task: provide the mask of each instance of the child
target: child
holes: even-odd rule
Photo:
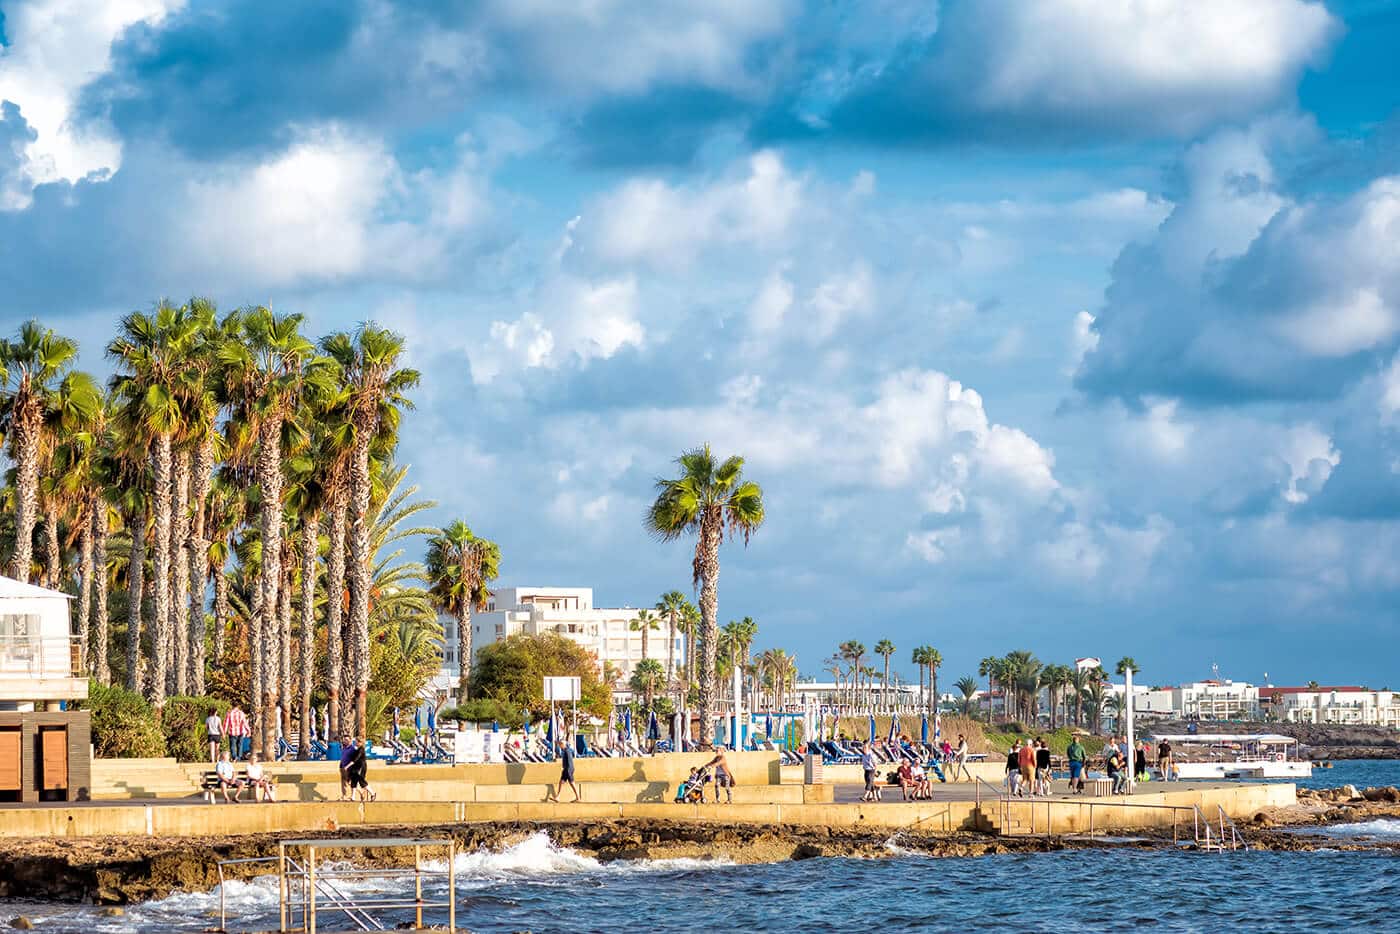
[[[680,783],[678,787],[675,799],[675,803],[681,803],[685,801],[696,780],[698,769],[693,767],[689,773],[688,778]]]

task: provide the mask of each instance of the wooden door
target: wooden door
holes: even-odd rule
[[[0,791],[21,791],[21,732],[17,729],[0,730]]]
[[[46,727],[40,729],[42,768],[40,790],[61,790],[68,788],[68,764],[67,731],[66,727]]]

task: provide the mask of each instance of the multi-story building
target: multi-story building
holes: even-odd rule
[[[71,701],[87,698],[88,683],[78,638],[71,633],[68,595],[0,576],[0,800],[36,801],[86,799],[90,788],[90,713],[66,709]]]
[[[1359,686],[1314,686],[1299,687],[1267,687],[1262,690],[1268,711],[1278,720],[1293,722],[1371,725],[1400,729],[1400,693],[1386,690],[1375,691]]]
[[[600,673],[608,663],[617,674],[614,686],[623,690],[642,657],[643,632],[630,629],[638,614],[638,607],[595,608],[592,588],[536,587],[497,588],[485,611],[472,615],[472,644],[474,650],[518,634],[536,635],[553,632],[579,644],[598,658]],[[460,663],[456,650],[458,643],[455,619],[441,617],[444,633],[443,664],[434,686],[438,691],[455,692]],[[667,665],[669,626],[663,617],[657,629],[646,632],[646,657]],[[677,631],[674,647],[674,664],[678,672],[684,664],[684,637]]]
[[[1174,714],[1186,719],[1213,720],[1228,720],[1233,719],[1250,720],[1259,719],[1261,715],[1260,688],[1252,684],[1224,679],[1208,679],[1181,685],[1172,689]]]

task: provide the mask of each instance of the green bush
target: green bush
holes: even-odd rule
[[[455,720],[467,722],[488,723],[493,720],[499,722],[503,728],[508,730],[517,729],[522,722],[522,713],[518,706],[510,702],[488,697],[470,699],[457,707],[445,709],[438,714],[439,721],[448,720]]]
[[[226,702],[208,697],[177,696],[167,698],[161,722],[167,754],[182,762],[196,762],[206,760],[208,756],[207,737],[205,722],[210,713],[218,713],[221,718],[227,711],[229,706]]]
[[[91,712],[91,737],[95,754],[103,758],[135,758],[158,757],[165,755],[165,741],[153,710],[141,695],[118,686],[104,687],[93,681],[89,689],[89,696],[81,705]]]

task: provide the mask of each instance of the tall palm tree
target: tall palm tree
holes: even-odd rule
[[[941,652],[937,649],[930,646],[926,654],[924,663],[928,672],[928,682],[932,708],[937,711],[939,702],[939,696],[937,688],[937,673],[943,662]]]
[[[370,458],[372,446],[396,434],[401,411],[412,406],[405,393],[419,383],[418,371],[397,366],[405,348],[402,336],[367,322],[353,334],[333,334],[322,341],[323,350],[340,366],[339,380],[353,436],[348,475],[349,627],[352,638],[348,647],[355,690],[355,732],[362,736],[365,731],[365,698],[370,676],[369,638],[370,562],[372,558],[367,521],[371,492]],[[469,660],[463,660],[464,667],[469,667]]]
[[[889,706],[889,689],[890,685],[889,678],[890,658],[896,650],[895,644],[890,639],[881,639],[874,645],[874,652],[882,657],[884,664],[882,686],[882,704]]]
[[[118,367],[111,386],[129,441],[149,454],[152,468],[150,501],[151,523],[148,540],[151,557],[151,581],[153,604],[152,662],[146,692],[157,712],[163,708],[173,651],[171,584],[171,541],[174,495],[173,482],[174,438],[182,420],[178,394],[184,356],[197,331],[197,323],[185,309],[160,301],[150,314],[134,312],[121,319],[118,336],[106,348]]]
[[[987,718],[989,725],[992,721],[993,714],[992,707],[992,701],[995,677],[1001,661],[997,656],[984,657],[979,663],[978,674],[987,679],[988,684],[987,705]]]
[[[254,685],[255,709],[261,711],[258,734],[260,747],[266,756],[275,753],[275,720],[281,652],[283,567],[283,432],[306,391],[316,392],[324,385],[325,369],[317,363],[314,344],[301,333],[301,314],[278,315],[261,306],[239,312],[235,326],[238,339],[219,342],[218,356],[236,415],[247,423],[255,442],[254,477],[258,495],[258,530],[261,547],[261,566],[258,593],[261,613],[257,625],[257,655],[261,655],[262,682]]]
[[[1093,678],[1084,692],[1084,699],[1089,708],[1092,731],[1097,734],[1101,732],[1102,726],[1102,716],[1108,696],[1107,681],[1102,678]]]
[[[661,595],[655,608],[668,622],[668,649],[665,684],[669,687],[673,684],[675,675],[674,667],[675,644],[678,625],[682,618],[687,602],[685,597],[680,591],[672,590]]]
[[[683,606],[680,623],[686,639],[685,650],[685,682],[681,694],[687,705],[690,692],[695,683],[696,661],[695,656],[702,620],[699,608],[687,600]]]
[[[1084,723],[1083,716],[1083,706],[1085,698],[1085,693],[1093,679],[1092,670],[1076,666],[1065,666],[1069,672],[1069,681],[1067,687],[1072,689],[1075,702],[1075,724],[1082,727]]]
[[[640,609],[628,624],[629,631],[641,633],[642,655],[644,659],[649,657],[648,651],[649,631],[657,631],[660,627],[660,620],[658,615],[646,609]]]
[[[433,602],[442,611],[455,617],[458,632],[459,684],[459,703],[469,699],[470,675],[473,653],[471,629],[471,614],[474,609],[484,609],[490,596],[489,585],[499,574],[500,552],[497,543],[478,537],[462,520],[455,520],[429,539],[426,561],[426,577]]]
[[[926,711],[928,708],[928,696],[925,690],[925,673],[927,653],[930,649],[929,645],[915,646],[911,653],[910,660],[915,666],[919,677],[919,703]]]
[[[849,688],[851,693],[850,702],[852,706],[858,706],[861,702],[861,679],[862,671],[861,662],[867,651],[863,643],[856,640],[848,640],[839,646],[841,657],[849,664]]]
[[[11,576],[24,582],[31,580],[34,529],[38,519],[41,446],[45,418],[52,408],[53,400],[78,357],[77,342],[61,336],[32,320],[21,324],[16,338],[0,340],[0,415],[10,447],[9,452],[15,467],[15,546],[11,561]],[[91,400],[93,407],[97,404],[95,388]]]
[[[1118,661],[1115,668],[1116,674],[1120,676],[1126,675],[1130,670],[1135,676],[1141,671],[1134,659],[1130,656],[1125,656]]]
[[[708,444],[682,454],[677,460],[680,476],[656,480],[656,498],[649,509],[645,524],[649,531],[666,542],[693,533],[697,538],[693,562],[693,582],[700,587],[700,672],[698,695],[701,744],[709,744],[713,738],[716,679],[715,672],[718,603],[719,547],[726,532],[743,537],[745,544],[765,519],[762,489],[757,483],[743,478],[743,457],[732,456],[718,463]]]

